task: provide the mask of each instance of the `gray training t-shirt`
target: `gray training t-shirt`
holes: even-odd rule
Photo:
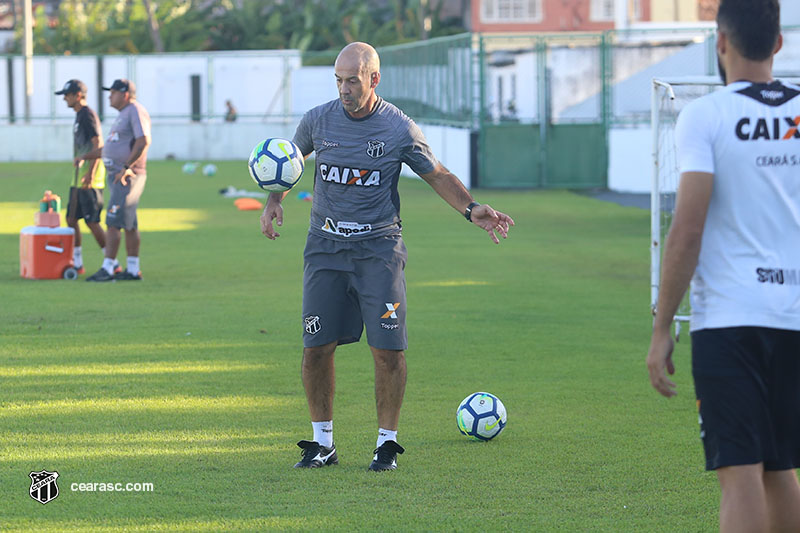
[[[305,114],[297,128],[294,140],[304,155],[316,152],[314,193],[310,221],[310,233],[333,240],[362,240],[400,233],[400,202],[397,188],[402,163],[406,163],[417,174],[429,173],[436,167],[437,161],[419,127],[398,108],[382,99],[378,100],[374,110],[369,116],[359,119],[351,118],[338,99],[312,109]]]
[[[121,109],[113,125],[102,149],[102,158],[110,177],[122,170],[130,155],[135,139],[145,136],[151,136],[150,116],[144,107],[133,99],[128,105]],[[146,170],[147,146],[140,157],[131,168],[134,174],[144,174]]]

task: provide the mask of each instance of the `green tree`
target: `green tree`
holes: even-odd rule
[[[38,7],[35,14],[34,51],[40,54],[91,54],[146,53],[157,51],[159,39],[165,51],[262,49],[298,49],[305,52],[336,51],[349,42],[360,40],[381,46],[417,40],[426,35],[433,37],[464,31],[459,20],[442,21],[440,15],[442,0],[126,0],[62,0],[56,20],[48,20],[42,6]],[[20,51],[21,33],[19,29],[16,51]],[[425,30],[425,19],[430,20],[430,30]]]

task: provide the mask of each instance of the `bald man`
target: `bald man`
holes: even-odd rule
[[[460,180],[437,161],[419,127],[404,113],[375,93],[381,79],[379,55],[371,45],[358,42],[347,45],[335,60],[335,76],[339,98],[312,109],[303,116],[293,139],[306,157],[315,152],[315,182],[310,224],[304,255],[303,307],[304,341],[302,376],[313,428],[313,439],[298,442],[303,454],[296,468],[315,468],[339,463],[333,440],[334,356],[337,345],[359,341],[365,326],[375,366],[375,390],[379,431],[369,471],[396,470],[397,456],[405,451],[397,442],[398,421],[406,383],[406,287],[404,275],[407,253],[402,239],[398,185],[402,162],[406,164],[469,222],[486,231],[496,244],[500,236],[506,239],[512,218],[474,200]],[[273,241],[279,236],[275,228],[283,223],[281,202],[286,193],[271,193],[260,220],[263,234]]]

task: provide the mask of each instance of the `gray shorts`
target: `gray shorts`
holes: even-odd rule
[[[401,237],[397,235],[349,242],[338,241],[309,234],[304,253],[303,302],[304,347],[321,346],[335,341],[342,344],[359,341],[365,325],[369,345],[375,348],[393,350],[407,349],[406,310],[406,289],[404,270],[407,258],[407,251]]]
[[[109,172],[108,180],[109,180],[108,188],[110,191],[110,196],[106,213],[106,226],[129,230],[138,230],[137,208],[140,197],[144,189],[146,181],[146,174],[139,174],[132,178],[128,177],[128,186],[123,186],[120,182],[114,183],[114,173]]]

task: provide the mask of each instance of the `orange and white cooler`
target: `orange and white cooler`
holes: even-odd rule
[[[69,227],[50,227],[49,226],[25,226],[20,232],[20,273],[23,278],[34,279],[76,279],[78,274],[73,264],[74,230]]]

